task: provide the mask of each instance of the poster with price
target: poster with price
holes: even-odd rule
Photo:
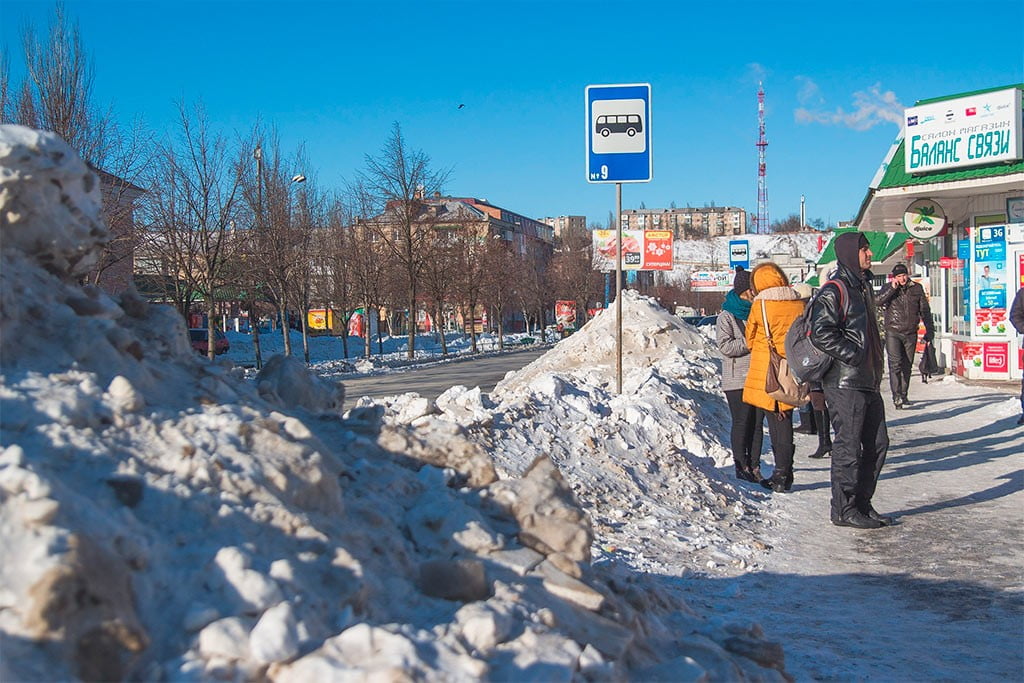
[[[975,335],[987,337],[1005,337],[1010,326],[1007,316],[1006,228],[1002,225],[978,227],[975,231],[972,275],[974,298],[973,327]]]

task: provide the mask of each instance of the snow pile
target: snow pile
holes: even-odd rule
[[[90,173],[58,138],[0,126],[0,181],[2,373],[0,380],[0,617],[0,679],[280,680],[421,679],[434,680],[612,680],[665,677],[781,678],[782,649],[765,641],[758,626],[726,626],[697,616],[657,577],[637,574],[619,562],[590,563],[595,530],[559,469],[547,458],[501,464],[522,475],[497,481],[495,463],[450,415],[479,430],[492,423],[501,442],[527,442],[471,392],[451,392],[444,415],[407,398],[409,423],[384,422],[382,407],[368,404],[339,417],[339,388],[317,382],[299,363],[271,363],[255,382],[244,382],[228,363],[209,363],[192,353],[183,322],[170,308],[148,306],[132,293],[114,299],[74,281],[104,240]],[[653,430],[639,404],[660,397],[682,415],[707,415],[698,397],[712,367],[694,351],[664,360],[630,375],[631,399],[612,399],[607,410],[622,430]],[[521,387],[551,402],[608,391],[600,371],[589,385],[570,375],[537,377],[539,388]],[[670,443],[680,461],[707,449],[705,432],[694,428]],[[589,409],[581,400],[566,417]],[[652,456],[647,468],[668,466]],[[40,205],[60,201],[60,213]],[[630,451],[625,440],[613,453]]]
[[[688,571],[733,574],[757,568],[768,549],[761,537],[768,526],[757,511],[762,494],[741,493],[715,469],[732,461],[727,447],[730,418],[720,387],[717,352],[707,337],[660,307],[654,300],[627,289],[623,294],[622,395],[616,395],[615,317],[614,307],[593,317],[581,330],[558,343],[554,349],[498,384],[490,397],[456,386],[432,402],[412,394],[380,402],[388,407],[389,419],[402,424],[428,419],[431,413],[460,424],[493,455],[498,470],[506,476],[519,476],[537,457],[550,457],[564,475],[591,518],[597,540],[593,552],[598,560],[615,559],[637,570],[677,576]]]

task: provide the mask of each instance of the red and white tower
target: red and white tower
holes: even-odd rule
[[[759,136],[756,145],[758,149],[758,202],[754,228],[755,233],[765,234],[769,232],[769,226],[768,195],[766,181],[766,148],[768,144],[765,133],[764,95],[763,84],[759,82],[758,99],[758,120]]]

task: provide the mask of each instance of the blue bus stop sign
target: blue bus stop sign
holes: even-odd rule
[[[591,183],[613,183],[650,182],[653,171],[651,148],[651,86],[647,84],[626,84],[622,85],[592,85],[585,87],[586,119],[587,181]]]

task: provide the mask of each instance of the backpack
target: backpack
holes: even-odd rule
[[[820,292],[809,301],[803,313],[793,322],[786,335],[784,345],[790,372],[802,383],[820,382],[833,363],[833,358],[813,345],[810,339],[810,314],[812,306]],[[834,279],[826,281],[822,287],[832,282],[837,286],[840,296],[840,310],[845,321],[847,291],[845,284],[839,280]]]

